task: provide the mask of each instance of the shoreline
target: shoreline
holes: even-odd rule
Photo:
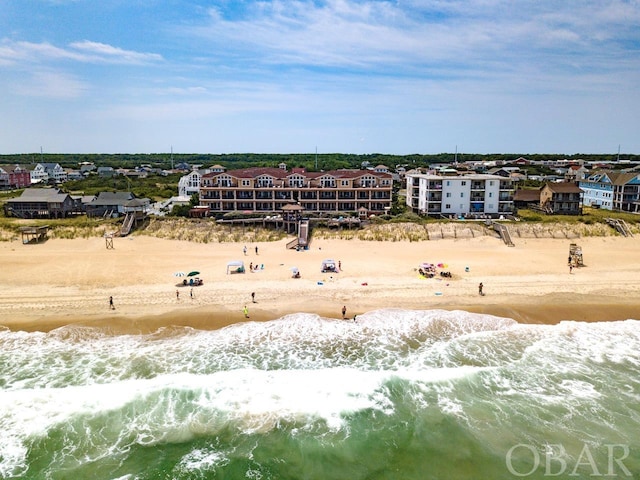
[[[0,277],[0,326],[15,331],[49,331],[67,324],[94,326],[120,332],[152,332],[162,327],[185,326],[201,329],[214,329],[241,322],[274,320],[292,313],[311,313],[340,320],[342,305],[347,307],[347,318],[382,309],[429,310],[458,310],[510,318],[522,323],[553,324],[564,320],[589,321],[640,319],[640,249],[632,237],[594,237],[579,239],[518,239],[516,247],[507,247],[498,239],[487,237],[415,242],[394,242],[347,240],[314,240],[309,251],[286,250],[286,241],[247,243],[248,253],[243,254],[244,243],[203,244],[136,236],[116,239],[114,250],[106,250],[103,238],[51,240],[39,245],[0,242],[0,262],[5,273]],[[570,271],[566,262],[570,243],[578,242],[584,251],[585,266]],[[438,270],[450,272],[452,277],[421,278],[417,266],[426,261],[443,265]],[[180,286],[176,272],[198,270],[205,285],[193,288]],[[237,260],[260,265],[261,269],[243,274],[227,274],[227,262]],[[321,273],[320,264],[329,257],[342,265],[340,273]],[[292,268],[300,269],[302,279],[291,279]],[[485,296],[478,296],[478,283],[483,282]],[[112,295],[116,309],[109,310],[108,298]],[[245,304],[249,310],[249,320],[241,313]],[[252,304],[251,293],[255,291],[257,303]]]
[[[140,316],[121,314],[117,311],[107,312],[89,315],[76,315],[72,314],[61,316],[43,315],[30,317],[23,317],[15,321],[3,320],[0,326],[13,331],[38,332],[49,332],[63,327],[72,326],[95,328],[102,329],[114,334],[149,334],[163,328],[174,328],[187,327],[199,330],[214,330],[237,324],[248,322],[265,322],[279,319],[286,316],[296,314],[312,314],[326,319],[338,321],[352,321],[354,316],[361,316],[373,311],[400,309],[396,306],[372,308],[355,306],[350,308],[345,319],[325,305],[306,311],[285,308],[278,310],[263,308],[258,305],[250,305],[250,318],[244,318],[241,311],[221,309],[213,311],[208,308],[196,307]],[[640,301],[626,301],[622,299],[613,302],[609,299],[604,303],[583,303],[579,305],[569,305],[556,295],[552,295],[553,299],[541,298],[537,302],[508,304],[502,303],[469,304],[448,306],[444,305],[421,308],[409,308],[405,310],[424,311],[433,310],[458,311],[513,319],[520,324],[538,324],[551,325],[565,321],[588,322],[603,322],[622,321],[632,319],[640,320]]]

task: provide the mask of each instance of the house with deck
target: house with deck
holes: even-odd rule
[[[552,182],[544,184],[540,192],[540,208],[548,214],[582,215],[582,191],[576,183],[570,182]]]
[[[31,219],[36,218],[64,218],[77,213],[77,207],[76,203],[68,193],[62,193],[59,189],[53,188],[28,188],[23,191],[20,197],[14,198],[7,200],[4,207],[6,216]]]
[[[600,170],[592,174],[578,183],[583,193],[583,205],[610,210],[614,210],[636,212],[640,212],[640,174],[636,172],[617,172]]]
[[[137,199],[132,192],[100,192],[92,201],[86,204],[87,217],[102,217],[107,216],[116,217],[124,215],[133,210],[140,210],[144,211],[150,202],[149,199]]]

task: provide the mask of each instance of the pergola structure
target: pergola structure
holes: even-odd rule
[[[20,229],[22,237],[22,244],[35,243],[39,243],[45,241],[48,237],[48,233],[49,225],[43,226],[35,226],[21,227]]]

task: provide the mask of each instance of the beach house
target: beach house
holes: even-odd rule
[[[86,212],[88,217],[97,217],[108,216],[117,217],[126,214],[132,209],[144,211],[150,202],[149,199],[137,199],[133,193],[129,192],[100,192],[97,197],[86,205]]]
[[[636,212],[640,212],[640,174],[636,172],[619,172],[599,170],[578,183],[583,193],[583,205],[590,206],[603,209]]]
[[[18,165],[2,165],[0,168],[0,189],[15,189],[29,187],[31,184],[31,180],[30,171],[25,167]]]
[[[63,193],[59,190],[55,188],[28,188],[23,191],[20,197],[9,199],[6,202],[4,207],[6,216],[11,216],[30,219],[35,218],[64,218],[75,213],[77,209],[76,203],[69,194]]]
[[[50,163],[44,162],[37,164],[30,173],[31,179],[31,183],[43,183],[60,184],[67,180],[67,172],[57,163]]]
[[[549,182],[544,185],[540,192],[540,206],[546,213],[553,214],[578,215],[582,215],[582,191],[576,183],[570,182]]]

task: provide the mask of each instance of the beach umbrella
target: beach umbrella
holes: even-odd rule
[[[198,275],[201,273],[198,271],[193,271],[189,272],[187,276],[189,276],[189,277]]]
[[[290,270],[294,273],[298,272],[298,267],[294,267],[296,266],[290,268]]]
[[[174,275],[176,277],[184,277],[186,274],[183,272],[175,272]]]

